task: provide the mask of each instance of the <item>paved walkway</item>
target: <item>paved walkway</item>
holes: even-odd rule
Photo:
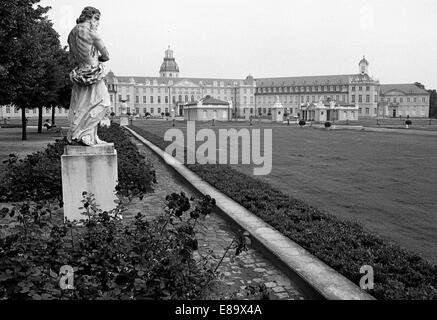
[[[395,133],[411,135],[437,136],[437,131],[427,130],[411,129],[401,129],[393,128],[375,127],[357,126],[351,125],[336,125],[336,130],[350,130],[361,131],[374,132]],[[317,124],[313,124],[312,127],[319,129],[325,129],[324,125]]]
[[[262,254],[250,248],[248,252],[244,252],[239,256],[231,259],[232,251],[230,251],[218,270],[221,274],[221,278],[217,281],[214,289],[207,299],[244,299],[247,295],[246,287],[264,284],[269,290],[271,299],[292,300],[301,300],[305,298],[302,292],[280,270],[274,267]],[[139,211],[147,212],[150,217],[155,217],[164,212],[163,207],[165,196],[173,192],[184,192],[189,196],[195,195],[194,191],[190,188],[164,163],[162,159],[141,143],[132,138],[132,140],[147,159],[152,162],[156,171],[158,182],[155,186],[155,192],[145,196],[143,200],[130,205],[128,211],[125,215],[125,219],[132,219]],[[226,221],[214,212],[202,223],[202,229],[198,232],[199,254],[203,255],[212,249],[218,261],[235,235],[231,230]]]

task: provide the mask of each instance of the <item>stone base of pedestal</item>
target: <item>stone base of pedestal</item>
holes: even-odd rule
[[[105,144],[92,147],[78,146],[65,146],[64,153],[61,158],[63,199],[64,207],[64,217],[71,221],[76,220],[86,219],[86,216],[82,215],[85,209],[78,209],[83,206],[81,201],[83,192],[93,193],[97,204],[102,211],[109,211],[117,207],[115,201],[117,198],[115,189],[118,181],[117,154],[113,144]]]
[[[120,118],[120,126],[128,126],[129,124],[129,117],[127,116],[123,116],[123,114]]]

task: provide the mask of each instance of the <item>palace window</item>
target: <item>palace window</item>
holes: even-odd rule
[[[369,103],[370,103],[370,95],[366,95],[366,102]]]
[[[130,94],[126,95],[126,99],[128,103],[130,100],[130,95],[128,95]]]
[[[426,97],[423,97],[422,100],[423,103],[426,103]]]
[[[158,96],[158,103],[161,103],[161,96]]]
[[[374,101],[375,103],[378,102],[378,97],[376,94],[374,97]]]
[[[138,105],[139,101],[139,96],[136,96],[135,99],[135,101]]]
[[[123,101],[122,100],[122,95],[120,93],[119,98],[119,102]]]
[[[368,108],[366,108],[366,114],[369,115],[370,113],[370,109]]]
[[[146,114],[147,112],[147,108],[143,108],[143,113]]]
[[[366,86],[366,91],[370,91],[370,86]]]
[[[154,97],[152,96],[150,96],[150,103],[153,104],[154,102]]]
[[[168,104],[169,102],[169,97],[167,96],[165,96],[165,103]]]
[[[143,102],[144,104],[147,103],[147,99],[146,96],[143,96]]]
[[[362,86],[359,86],[359,91],[362,91]]]
[[[352,86],[352,91],[355,92],[356,91],[356,87],[354,86]]]
[[[363,102],[362,99],[362,95],[359,95],[359,102]]]
[[[195,100],[195,98],[193,94],[191,97],[191,102],[194,102]]]
[[[161,114],[161,108],[158,108],[158,114]]]
[[[359,108],[358,111],[359,114],[362,114],[362,108]]]
[[[355,103],[355,95],[352,95],[352,103]]]
[[[189,100],[189,99],[188,95],[185,95],[185,102],[188,102]]]
[[[153,114],[154,112],[154,108],[153,107],[149,110],[151,110],[150,113]]]

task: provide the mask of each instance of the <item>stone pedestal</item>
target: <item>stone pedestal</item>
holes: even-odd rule
[[[126,115],[121,115],[120,120],[120,126],[128,126],[129,124],[129,117]]]
[[[97,204],[102,211],[109,211],[117,207],[115,202],[116,198],[115,189],[118,181],[117,154],[113,144],[105,144],[92,147],[78,146],[65,146],[64,153],[61,158],[63,199],[64,205],[64,218],[73,221],[87,218],[81,214],[85,210],[78,208],[83,206],[81,200],[83,199],[82,194],[85,191],[93,193]]]

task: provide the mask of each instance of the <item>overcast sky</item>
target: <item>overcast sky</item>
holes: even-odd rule
[[[88,5],[94,6],[101,10],[102,14],[99,32],[110,52],[111,60],[108,64],[116,75],[157,76],[168,44],[172,47],[181,72],[179,77],[199,77],[244,78],[250,73],[256,78],[290,76],[358,73],[358,61],[365,55],[370,63],[370,73],[384,83],[403,83],[422,82],[428,88],[437,88],[437,0],[273,0],[268,1],[254,0],[166,0],[156,1],[134,0],[43,0],[40,4],[52,6],[49,15],[64,44],[83,8]]]

